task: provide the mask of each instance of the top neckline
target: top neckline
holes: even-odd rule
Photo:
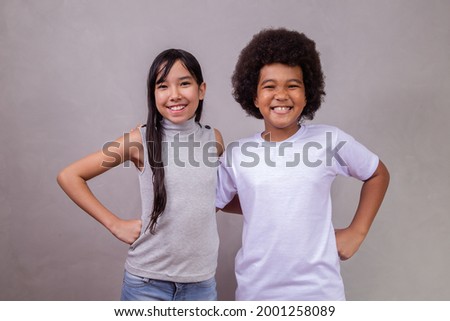
[[[306,126],[303,124],[294,134],[284,140],[275,142],[270,142],[263,139],[262,136],[263,132],[260,132],[255,135],[256,141],[269,143],[280,144],[286,142],[293,142],[299,139],[299,137],[303,135],[303,134],[306,130]]]
[[[196,130],[198,126],[196,122],[195,121],[195,117],[192,117],[192,118],[182,123],[174,123],[169,120],[165,118],[162,119],[161,124],[165,135],[174,135],[179,133],[182,134],[188,134],[192,133]]]

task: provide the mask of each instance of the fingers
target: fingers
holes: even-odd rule
[[[141,233],[141,230],[142,224],[141,220],[122,220],[120,225],[118,229],[115,233],[113,233],[118,239],[130,245],[136,241],[139,237]]]

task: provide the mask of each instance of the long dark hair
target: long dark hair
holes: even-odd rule
[[[156,231],[156,226],[159,216],[164,212],[167,201],[167,195],[165,185],[165,179],[164,164],[162,158],[162,143],[163,129],[161,125],[162,116],[157,109],[155,98],[155,88],[157,84],[164,81],[176,61],[180,61],[186,68],[194,78],[199,86],[203,83],[203,77],[200,65],[196,58],[188,52],[180,49],[169,49],[160,53],[155,59],[150,67],[147,84],[148,96],[148,108],[149,112],[146,127],[146,142],[147,146],[149,163],[153,173],[153,185],[154,195],[153,208],[147,228],[153,235]],[[195,121],[199,122],[201,117],[203,106],[203,100],[200,100],[195,116]]]

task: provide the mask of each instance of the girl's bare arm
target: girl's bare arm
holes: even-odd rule
[[[65,192],[78,206],[103,225],[115,236],[122,241],[128,244],[132,243],[138,238],[141,228],[141,220],[122,220],[108,209],[97,199],[88,186],[87,181],[128,160],[133,161],[137,167],[141,167],[143,162],[143,156],[142,141],[139,131],[134,131],[119,138],[108,145],[107,149],[100,150],[77,161],[62,170],[58,175],[57,179],[58,183]]]

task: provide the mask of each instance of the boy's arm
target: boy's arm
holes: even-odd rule
[[[377,168],[372,176],[364,182],[361,189],[360,200],[354,217],[350,225],[344,229],[336,229],[336,239],[339,256],[342,260],[346,260],[352,257],[359,248],[369,231],[371,225],[380,207],[389,183],[389,173],[386,167],[380,160]]]
[[[107,152],[101,150],[83,158],[75,162],[64,169],[58,174],[57,181],[66,194],[82,209],[108,229],[112,234],[125,243],[130,244],[134,242],[140,234],[141,224],[141,220],[123,220],[119,218],[110,211],[96,198],[87,185],[88,180],[101,174],[127,160],[132,160],[140,168],[140,160],[142,152],[136,149],[126,148],[125,136],[118,139],[108,147]],[[131,142],[136,141],[140,141],[140,132],[131,132],[129,137]]]

